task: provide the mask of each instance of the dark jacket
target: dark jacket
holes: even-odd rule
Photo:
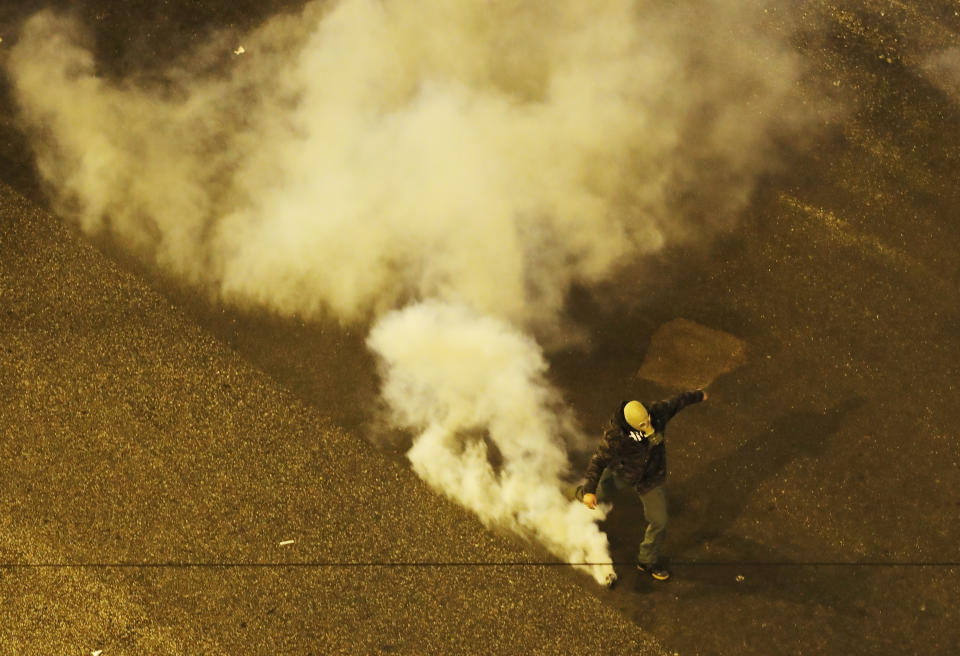
[[[615,474],[642,494],[662,484],[666,477],[666,443],[662,439],[668,421],[685,406],[703,401],[703,391],[697,390],[683,393],[669,400],[643,404],[648,411],[655,434],[659,434],[661,438],[658,444],[652,444],[650,439],[636,440],[631,436],[632,429],[624,420],[623,411],[626,402],[622,403],[611,420],[611,425],[604,434],[588,466],[583,492],[594,494],[605,467],[612,467]]]

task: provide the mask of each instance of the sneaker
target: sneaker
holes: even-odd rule
[[[655,579],[659,581],[665,581],[670,578],[670,573],[668,569],[660,564],[643,564],[641,563],[637,565],[637,569],[641,572],[648,573]]]

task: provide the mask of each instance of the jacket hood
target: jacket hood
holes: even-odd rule
[[[621,401],[618,409],[611,418],[611,425],[626,433],[628,433],[634,429],[627,423],[624,414],[624,409],[628,402],[629,401]]]

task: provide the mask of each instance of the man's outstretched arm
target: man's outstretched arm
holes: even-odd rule
[[[707,392],[703,390],[695,390],[682,393],[666,401],[659,402],[653,405],[651,412],[655,408],[657,412],[662,413],[664,423],[668,421],[678,412],[689,405],[703,401],[708,398]]]

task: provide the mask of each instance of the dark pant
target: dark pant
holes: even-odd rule
[[[640,564],[650,565],[657,563],[661,554],[661,549],[666,536],[666,529],[668,521],[667,501],[664,487],[662,485],[638,495],[643,506],[644,514],[648,523],[643,540],[638,549],[637,559]],[[599,502],[606,503],[612,503],[618,494],[625,488],[630,487],[608,467],[603,473],[599,481],[596,494]],[[582,500],[583,493],[582,486],[577,489],[576,497]]]

